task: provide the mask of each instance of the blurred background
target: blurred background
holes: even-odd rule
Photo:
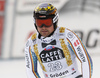
[[[24,50],[25,44],[28,38],[35,32],[36,32],[33,22],[33,11],[36,6],[40,3],[43,2],[47,2],[51,3],[56,7],[57,7],[59,14],[59,21],[58,26],[62,26],[70,29],[77,33],[80,37],[87,49],[93,61],[93,74],[92,78],[99,78],[100,62],[99,63],[100,57],[100,0],[0,0],[0,78],[27,78],[26,73],[24,55]],[[43,78],[42,71],[43,70],[39,69],[40,73],[40,74],[42,77]]]

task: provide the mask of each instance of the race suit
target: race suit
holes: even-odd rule
[[[64,27],[57,27],[57,28],[53,34],[49,37],[45,37],[38,38],[39,33],[38,32],[32,35],[28,40],[26,44],[25,51],[25,56],[26,66],[28,78],[41,78],[38,73],[37,68],[37,60],[38,60],[41,67],[43,71],[44,77],[46,78],[91,78],[93,66],[92,67],[92,62],[91,58],[88,53],[86,49],[77,35],[72,31]],[[79,72],[77,63],[76,59],[77,57],[82,66],[81,67],[82,72]],[[82,77],[81,76],[82,74]]]

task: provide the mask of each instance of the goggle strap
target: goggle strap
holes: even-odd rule
[[[53,23],[55,23],[58,19],[59,16],[58,13],[57,14],[53,19]]]
[[[36,23],[34,17],[33,20],[34,25]]]

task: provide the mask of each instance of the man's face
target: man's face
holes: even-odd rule
[[[53,27],[52,19],[36,19],[36,24],[38,31],[42,36],[46,37],[50,35],[54,30],[54,25]]]
[[[38,31],[42,36],[46,37],[50,35],[54,30],[54,28],[53,24],[49,27],[44,27],[46,26],[41,27],[41,28],[37,26]]]

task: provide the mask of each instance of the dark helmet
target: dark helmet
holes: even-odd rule
[[[35,9],[33,13],[34,22],[36,29],[37,29],[35,21],[36,18],[41,19],[43,19],[52,18],[54,26],[54,29],[56,29],[58,20],[58,15],[57,10],[52,4],[48,3],[42,3],[38,5]]]

